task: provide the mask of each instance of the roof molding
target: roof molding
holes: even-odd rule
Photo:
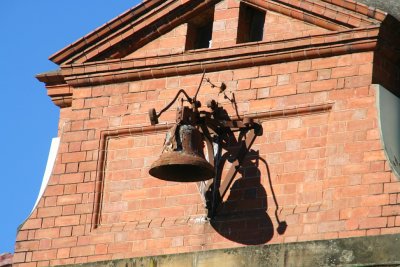
[[[164,1],[156,0],[150,0],[125,13],[134,13],[128,17],[124,16],[124,21],[119,23],[114,20],[109,23],[113,28],[107,24],[89,34],[81,40],[71,45],[50,57],[50,60],[59,65],[74,63],[82,63],[97,60],[103,60],[114,56],[121,56],[117,52],[122,47],[126,47],[131,50],[140,47],[153,40],[172,29],[184,21],[216,3],[222,0],[168,0]],[[147,3],[150,3],[146,6],[141,6]]]
[[[125,56],[178,26],[208,8],[222,0],[149,0],[129,10],[123,14],[50,57],[53,62],[60,65],[98,61],[120,58]],[[329,30],[337,31],[379,24],[386,17],[386,13],[369,7],[363,4],[348,0],[241,0],[246,3],[264,9],[269,10],[322,27]]]
[[[61,71],[69,85],[75,87],[124,82],[138,80],[166,77],[172,75],[185,75],[197,73],[223,70],[294,61],[298,60],[332,56],[365,51],[374,51],[377,46],[379,31],[379,26],[370,26],[372,27],[354,29],[320,35],[316,36],[296,38],[289,40],[273,42],[259,42],[248,44],[237,45],[233,47],[214,49],[200,49],[190,53],[171,55],[162,57],[108,60],[108,61],[66,65],[62,66]]]
[[[166,0],[152,0],[150,1],[145,1],[127,11],[96,29],[92,32],[86,35],[75,42],[66,47],[52,55],[49,58],[51,61],[59,65],[63,64],[66,61],[71,57],[78,53],[82,52],[85,48],[101,40],[106,36],[114,32],[120,28],[127,25],[133,20],[137,19],[148,12],[155,9]]]
[[[353,0],[320,0],[329,3],[334,4],[336,5],[349,10],[362,14],[370,18],[376,19],[377,20],[381,22],[386,18],[387,14],[386,12]]]
[[[379,23],[376,20],[369,18],[363,14],[358,14],[354,9],[353,12],[345,12],[342,10],[335,8],[334,5],[319,1],[301,0],[241,0],[244,2],[267,10],[271,10],[293,18],[313,24],[332,31],[338,31],[346,29],[370,26]]]

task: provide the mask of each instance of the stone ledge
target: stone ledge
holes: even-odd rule
[[[251,246],[238,248],[204,251],[189,253],[136,258],[70,265],[63,265],[66,267],[78,266],[83,267],[91,266],[106,267],[117,267],[122,266],[127,267],[144,266],[171,267],[190,266],[195,267],[216,266],[220,267],[229,266],[244,266],[248,267],[269,266],[400,266],[400,253],[397,252],[400,245],[400,234],[388,235],[325,240],[268,245],[258,246]]]

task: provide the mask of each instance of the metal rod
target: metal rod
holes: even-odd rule
[[[183,89],[180,89],[172,101],[158,113],[157,117],[158,119],[161,115],[163,113],[171,107],[175,102],[178,98],[181,93],[183,93],[186,97],[188,102],[191,103],[192,103],[192,100],[188,95]]]
[[[205,70],[204,69],[202,76],[202,77],[196,92],[193,98],[194,103],[197,99],[197,96],[199,92],[204,79],[205,74]]]
[[[223,198],[225,194],[237,173],[240,166],[248,151],[249,151],[257,136],[256,132],[255,134],[255,128],[251,129],[249,134],[249,138],[246,138],[244,151],[243,152],[242,147],[239,151],[236,159],[232,164],[227,175],[225,177],[219,189],[221,199]]]

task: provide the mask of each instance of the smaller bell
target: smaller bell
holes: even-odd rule
[[[214,177],[214,167],[205,159],[203,149],[204,143],[202,134],[193,125],[179,125],[177,124],[167,132],[166,138],[163,151],[160,157],[150,167],[149,174],[155,177],[163,180],[181,182],[194,182],[207,180]]]

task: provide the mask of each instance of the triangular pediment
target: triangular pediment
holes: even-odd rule
[[[247,6],[265,12],[265,20],[263,38],[256,41],[267,42],[285,40],[307,36],[319,35],[329,32],[360,28],[378,24],[385,18],[385,13],[368,7],[360,3],[343,0],[214,0],[205,1],[201,0],[177,1],[171,0],[149,0],[140,4],[64,49],[54,55],[49,59],[60,65],[77,64],[123,58],[150,57],[183,53],[188,50],[192,51],[198,48],[194,45],[188,46],[191,40],[190,29],[188,25],[197,24],[203,19],[204,14],[212,12],[213,25],[211,47],[214,48],[236,46],[240,37],[238,23],[242,6]]]

